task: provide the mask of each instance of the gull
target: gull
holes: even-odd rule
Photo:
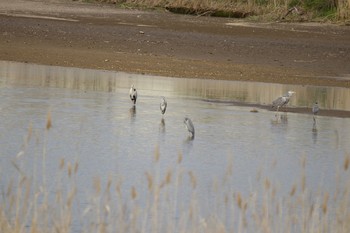
[[[137,93],[136,88],[135,89],[133,84],[130,89],[129,94],[130,98],[134,105],[136,104],[137,97]]]
[[[166,97],[161,97],[160,109],[162,114],[164,115],[167,107],[167,102],[165,98]]]
[[[272,108],[276,108],[277,106],[277,112],[280,110],[278,109],[286,105],[289,101],[292,96],[295,92],[293,91],[289,91],[284,95],[282,96],[277,98],[277,99],[272,102]]]

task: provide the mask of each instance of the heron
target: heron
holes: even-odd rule
[[[191,138],[194,138],[195,132],[195,130],[192,122],[190,118],[186,117],[185,116],[184,123],[184,124],[186,128],[191,135]]]
[[[313,106],[312,109],[314,123],[314,127],[316,124],[316,115],[318,114],[319,110],[318,102],[316,101]]]
[[[318,102],[315,102],[312,108],[313,115],[317,115],[319,111],[319,109]]]
[[[295,92],[293,91],[289,91],[284,95],[282,96],[277,98],[277,99],[272,102],[272,108],[276,108],[277,106],[277,112],[280,110],[278,109],[284,106],[289,103],[289,101],[292,96]]]
[[[134,105],[136,104],[137,97],[137,93],[136,89],[132,83],[132,85],[130,89],[129,94],[130,98]]]
[[[166,97],[161,97],[160,109],[162,114],[164,115],[167,107],[167,102],[165,98]]]

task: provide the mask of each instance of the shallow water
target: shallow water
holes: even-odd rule
[[[262,109],[257,113],[250,112],[251,107],[233,105],[230,101],[241,101],[249,103],[267,104],[290,88],[298,92],[289,103],[293,106],[311,106],[315,99],[319,101],[321,108],[350,110],[350,90],[343,88],[289,86],[284,85],[170,78],[71,68],[53,67],[2,61],[0,65],[0,129],[2,133],[0,137],[1,154],[0,161],[2,192],[12,176],[18,173],[15,163],[27,174],[37,170],[39,180],[46,178],[49,192],[53,194],[60,180],[57,175],[60,171],[59,165],[63,158],[66,164],[78,162],[79,167],[76,179],[79,201],[74,214],[81,216],[93,193],[93,182],[98,176],[103,186],[111,179],[121,181],[124,194],[129,197],[131,187],[136,187],[140,206],[146,205],[147,181],[145,173],[154,174],[160,183],[170,170],[174,181],[176,174],[182,173],[184,179],[178,191],[177,201],[179,208],[189,202],[194,189],[198,195],[199,213],[205,217],[213,211],[224,207],[217,203],[223,193],[239,192],[245,197],[262,188],[262,181],[267,178],[278,186],[278,197],[288,196],[292,186],[301,179],[303,158],[306,162],[305,170],[308,189],[315,192],[320,191],[332,194],[339,184],[336,171],[343,165],[344,157],[350,150],[350,122],[349,118],[317,117],[316,130],[313,130],[313,119],[311,114],[281,113],[281,117],[277,119],[274,112]],[[196,132],[195,138],[190,140],[182,121],[185,115],[192,119]],[[138,90],[138,99],[135,109],[128,96],[129,87],[132,83]],[[163,119],[159,109],[160,96],[165,96],[168,102],[168,108]],[[48,111],[52,118],[52,128],[45,130]],[[42,176],[42,157],[45,153],[45,176]],[[154,157],[158,152],[160,156],[158,163]],[[31,127],[30,140],[25,141]],[[206,100],[223,100],[223,102],[214,102]],[[183,161],[178,161],[180,154]],[[221,191],[215,190],[218,185]],[[179,218],[175,212],[174,218]]]

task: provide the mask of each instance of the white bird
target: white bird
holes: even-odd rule
[[[134,105],[136,104],[137,97],[137,93],[136,88],[135,89],[133,84],[130,89],[129,94],[130,98]]]
[[[186,117],[185,116],[184,123],[184,124],[186,128],[191,135],[191,138],[194,138],[195,132],[195,130],[192,122],[190,118]]]
[[[289,101],[292,96],[295,92],[293,91],[289,91],[284,95],[282,96],[277,98],[277,99],[272,102],[272,108],[277,108],[277,112],[280,110],[278,109],[286,105]]]
[[[317,115],[319,111],[319,109],[318,102],[315,102],[312,108],[313,115]]]
[[[167,102],[165,98],[166,97],[161,97],[160,109],[162,114],[164,115],[167,107]]]

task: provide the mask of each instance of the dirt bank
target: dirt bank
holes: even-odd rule
[[[253,81],[295,84],[350,87],[350,28],[345,26],[302,24],[284,24],[278,23],[262,24],[251,24],[231,19],[175,15],[169,12],[116,9],[111,5],[96,5],[62,0],[38,1],[4,0],[0,6],[0,60],[6,60],[37,63],[51,65],[83,67],[179,77]]]

